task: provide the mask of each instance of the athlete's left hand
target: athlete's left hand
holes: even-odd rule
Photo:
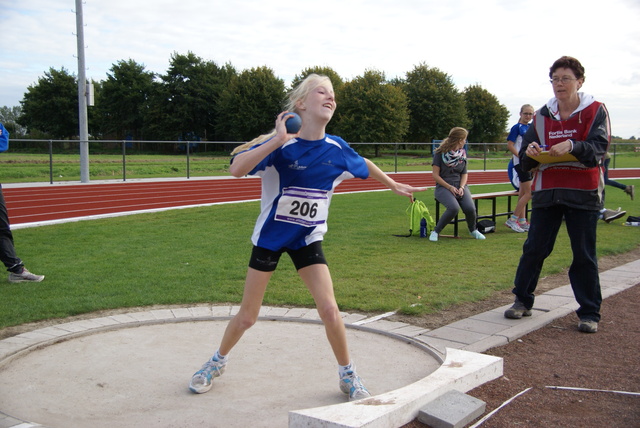
[[[426,191],[428,187],[416,187],[409,185],[401,183],[394,183],[396,184],[390,188],[395,193],[402,196],[407,196],[412,198],[413,193],[417,192]]]

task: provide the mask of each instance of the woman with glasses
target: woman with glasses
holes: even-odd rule
[[[592,96],[579,91],[585,82],[584,68],[577,59],[563,55],[551,66],[549,76],[554,95],[535,115],[533,123],[525,135],[519,155],[523,171],[534,171],[532,186],[532,210],[528,237],[523,246],[523,252],[515,276],[514,285],[515,303],[504,313],[505,317],[517,319],[531,315],[534,302],[534,293],[544,261],[552,252],[560,227],[565,219],[574,259],[569,270],[569,277],[573,292],[579,307],[576,312],[579,318],[578,329],[583,332],[596,333],[600,318],[601,294],[596,253],[596,229],[599,213],[603,205],[604,182],[603,159],[610,142],[610,123],[607,108]]]

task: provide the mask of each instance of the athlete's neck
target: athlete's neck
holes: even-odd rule
[[[307,140],[312,141],[320,140],[325,137],[325,126],[315,126],[311,123],[303,125],[300,135],[300,138]]]

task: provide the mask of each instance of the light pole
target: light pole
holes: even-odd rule
[[[79,133],[80,155],[80,177],[82,183],[89,183],[89,165],[88,142],[87,96],[87,88],[85,64],[84,45],[84,30],[82,4],[82,0],[75,0],[76,6],[77,45],[78,67],[78,94],[79,116]]]

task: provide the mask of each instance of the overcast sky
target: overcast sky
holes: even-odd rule
[[[421,62],[447,73],[461,91],[469,85],[478,84],[496,96],[510,110],[510,125],[517,121],[520,106],[527,102],[539,109],[553,94],[548,79],[548,70],[553,61],[563,55],[576,56],[586,68],[586,82],[582,89],[606,104],[610,112],[613,134],[625,138],[640,134],[640,0],[393,0],[325,0],[321,1],[245,0],[86,0],[83,4],[87,78],[103,81],[116,61],[132,59],[152,72],[165,73],[172,53],[192,53],[221,65],[231,63],[238,71],[268,65],[288,86],[293,77],[307,67],[328,65],[346,80],[362,75],[367,68],[384,72],[387,78],[403,77]],[[78,75],[75,0],[0,0],[2,15],[0,23],[0,106],[17,106],[30,85],[34,85],[51,66]]]

